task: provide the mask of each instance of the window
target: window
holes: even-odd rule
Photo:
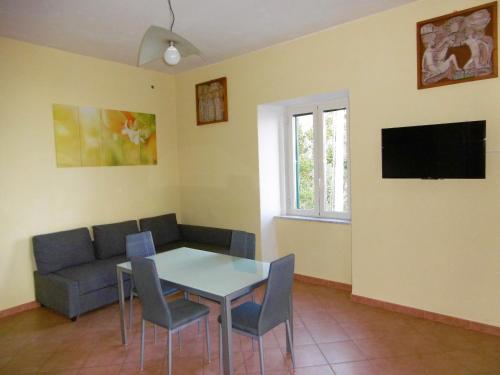
[[[294,215],[343,219],[350,219],[349,172],[348,117],[348,110],[347,99],[340,99],[330,103],[289,108],[287,122],[286,120],[285,140],[286,188],[286,215]]]

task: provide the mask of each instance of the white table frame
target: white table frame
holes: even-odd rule
[[[221,305],[222,334],[223,362],[223,375],[229,375],[233,374],[232,345],[232,338],[231,329],[232,325],[231,316],[231,302],[236,299],[248,293],[259,286],[267,282],[267,276],[265,279],[249,284],[242,288],[234,291],[227,295],[223,296],[213,294],[199,288],[193,288],[189,286],[176,283],[175,281],[163,278],[166,281],[186,292],[195,294],[217,302]],[[131,270],[118,264],[117,267],[118,292],[120,311],[120,318],[122,343],[127,346],[127,332],[125,320],[125,312],[124,273],[131,274]],[[293,311],[292,299],[290,299],[290,324],[293,328]],[[158,254],[150,258],[161,256],[168,256],[168,252]],[[291,353],[291,349],[287,343],[287,351]],[[293,341],[293,329],[291,327],[292,335],[292,343]],[[221,256],[229,256],[227,255],[217,254]]]

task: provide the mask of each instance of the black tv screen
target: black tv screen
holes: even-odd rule
[[[485,179],[485,153],[486,121],[472,121],[466,122],[404,127],[382,129],[382,178],[388,178],[457,179]]]

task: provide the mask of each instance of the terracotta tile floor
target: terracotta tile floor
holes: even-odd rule
[[[294,288],[296,370],[292,370],[291,361],[285,350],[285,331],[281,326],[264,336],[265,356],[266,374],[327,375],[375,374],[380,375],[410,374],[427,375],[500,375],[500,338],[461,329],[353,303],[346,292],[296,282]],[[139,322],[140,304],[137,302],[136,314],[128,348],[120,343],[119,314],[117,304],[83,315],[74,323],[43,307],[0,320],[0,374],[139,374]],[[175,374],[219,374],[218,329],[217,324],[218,306],[207,302],[211,307],[210,325],[212,362],[207,364],[203,327],[199,336],[196,324],[183,330],[180,349],[175,335],[173,367]],[[152,327],[148,325],[144,374],[166,374],[166,359],[165,330],[158,329],[158,341],[154,344]],[[234,365],[236,374],[259,374],[257,344],[253,352],[250,339],[234,334]],[[256,293],[261,298],[263,289]]]

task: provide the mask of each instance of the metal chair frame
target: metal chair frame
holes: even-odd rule
[[[172,375],[172,334],[177,332],[179,336],[179,346],[180,344],[180,331],[184,328],[196,322],[199,323],[202,318],[199,318],[199,319],[189,322],[172,330],[167,329],[168,333],[167,343],[168,351],[168,375]],[[141,372],[144,368],[144,356],[145,336],[146,320],[142,319],[141,326],[141,333],[140,356],[140,366]],[[211,357],[209,325],[209,315],[207,315],[203,318],[205,321],[205,329],[206,339],[207,355],[208,363],[212,362],[211,361]],[[155,339],[156,337],[156,330],[155,332]],[[153,326],[156,328],[156,325]]]

